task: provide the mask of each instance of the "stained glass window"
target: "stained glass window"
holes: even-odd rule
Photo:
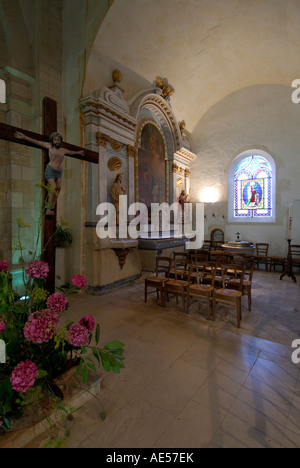
[[[259,219],[272,217],[272,168],[270,163],[267,159],[260,155],[251,155],[241,160],[236,169],[234,175],[234,218],[238,218],[242,221],[242,218],[248,218]]]

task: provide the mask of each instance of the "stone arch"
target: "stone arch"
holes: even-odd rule
[[[140,145],[141,132],[146,120],[150,120],[151,119],[156,122],[160,129],[166,143],[166,155],[167,159],[172,159],[175,152],[180,149],[181,135],[179,127],[172,110],[167,101],[157,94],[151,93],[143,97],[139,103],[135,117],[137,122],[136,133],[136,144]]]

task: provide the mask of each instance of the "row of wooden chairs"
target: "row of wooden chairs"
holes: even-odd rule
[[[157,293],[157,297],[165,308],[170,294],[175,295],[178,303],[178,297],[181,296],[182,302],[182,311],[188,313],[192,299],[197,300],[205,300],[207,304],[208,319],[215,320],[216,310],[216,305],[221,304],[230,307],[234,307],[237,312],[237,326],[240,327],[240,322],[242,318],[241,305],[242,297],[245,293],[248,297],[248,309],[251,310],[251,286],[254,267],[254,261],[249,266],[246,262],[242,262],[238,265],[230,263],[215,262],[204,260],[197,254],[190,259],[186,253],[175,253],[174,258],[168,257],[157,257],[156,262],[156,271],[155,276],[151,276],[145,279],[145,302],[147,302],[147,297],[149,290],[154,288]]]
[[[282,272],[286,265],[287,258],[282,256],[269,256],[269,243],[256,243],[256,249],[253,255],[253,260],[254,258],[256,266],[259,270],[260,264],[264,265],[266,271],[271,270],[275,270],[276,265],[282,266]],[[220,248],[218,249],[215,245],[213,250],[210,245],[210,241],[205,241],[206,243],[201,250],[201,255],[203,255],[203,258],[209,259],[215,261],[219,259],[223,254],[224,262],[226,258],[231,257],[230,261],[234,261],[234,255],[230,255]],[[290,247],[291,251],[291,256],[292,268],[300,268],[300,245],[293,244],[292,243]]]

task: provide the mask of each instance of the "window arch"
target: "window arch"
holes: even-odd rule
[[[229,178],[228,217],[230,222],[273,222],[275,221],[276,169],[273,158],[267,153],[261,150],[249,150],[239,155],[233,162],[229,171]]]

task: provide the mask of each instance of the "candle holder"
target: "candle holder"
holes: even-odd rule
[[[286,267],[284,271],[280,277],[280,281],[286,275],[290,278],[292,278],[295,283],[297,282],[295,277],[292,271],[292,263],[291,244],[291,239],[287,239],[288,245],[288,251]]]

